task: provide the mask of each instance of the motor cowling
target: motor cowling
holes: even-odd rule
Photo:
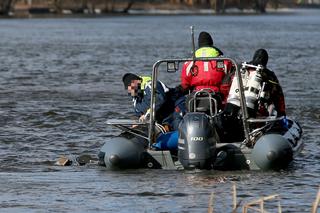
[[[192,112],[185,115],[179,127],[178,152],[178,156],[179,160],[185,169],[211,169],[215,159],[216,153],[216,144],[219,139],[218,138],[214,125],[209,116],[204,113]]]

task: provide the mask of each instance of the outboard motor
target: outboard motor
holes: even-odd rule
[[[219,140],[214,126],[210,119],[210,117],[204,113],[196,112],[192,112],[185,115],[179,127],[178,152],[178,156],[179,160],[185,169],[211,169],[215,159],[216,155],[215,151],[216,149],[216,144]]]

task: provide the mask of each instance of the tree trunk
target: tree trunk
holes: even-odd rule
[[[104,12],[108,12],[106,13],[110,12],[113,12],[114,10],[114,0],[106,0],[104,1],[105,7]]]
[[[123,9],[123,13],[128,13],[129,9],[132,7],[135,2],[136,1],[132,0],[127,4],[127,7]]]
[[[60,14],[61,12],[62,14],[62,0],[54,0],[53,4],[56,12]]]
[[[9,15],[10,13],[11,12],[12,12],[14,4],[15,4],[15,0],[2,0],[2,2],[0,4],[0,16],[1,14],[4,15]]]
[[[256,11],[262,13],[266,13],[266,6],[268,2],[268,0],[256,0],[255,3],[255,7]]]
[[[82,4],[81,7],[82,13],[83,11],[88,9],[88,1],[86,0],[82,0]]]
[[[211,4],[214,9],[216,13],[217,14],[221,13],[225,13],[225,0],[213,0],[213,2],[211,2]]]

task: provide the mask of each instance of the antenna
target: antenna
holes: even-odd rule
[[[193,62],[195,62],[195,48],[194,33],[194,26],[190,26],[191,33],[192,47],[192,52]]]
[[[197,65],[195,65],[196,60],[195,49],[194,33],[194,26],[190,26],[191,33],[192,47],[192,68],[191,66],[190,71],[192,75],[192,76],[196,76],[198,73],[198,69]]]

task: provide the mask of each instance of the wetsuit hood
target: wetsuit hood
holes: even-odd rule
[[[252,61],[248,63],[258,66],[256,65],[260,65],[259,64],[265,67],[267,66],[268,60],[268,54],[266,50],[264,49],[258,49],[254,54]]]

